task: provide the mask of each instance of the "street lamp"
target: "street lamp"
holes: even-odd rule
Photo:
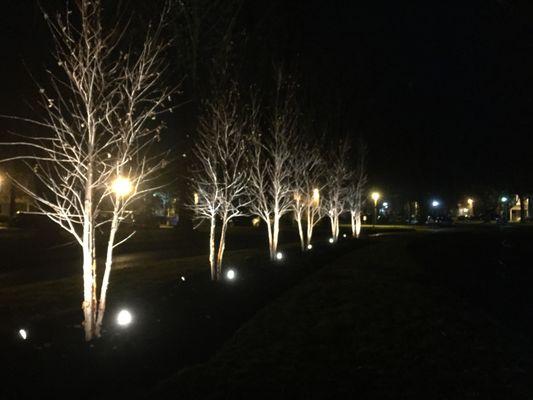
[[[113,181],[112,185],[112,189],[115,194],[119,197],[123,197],[129,194],[133,191],[133,186],[130,179],[128,178],[119,176]]]
[[[371,195],[372,200],[373,198],[374,204],[374,220],[373,222],[374,228],[377,221],[377,203],[381,196],[379,192],[373,192]]]
[[[320,198],[319,188],[314,188],[312,194],[312,199],[315,206],[318,206]]]

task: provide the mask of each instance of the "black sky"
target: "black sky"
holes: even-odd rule
[[[526,1],[473,0],[469,1],[317,1],[249,1],[245,2],[243,28],[253,37],[251,43],[259,48],[254,54],[263,53],[262,61],[269,56],[295,66],[319,118],[337,118],[339,130],[355,136],[363,135],[370,145],[370,181],[384,190],[413,196],[427,194],[450,196],[480,192],[488,189],[533,191],[533,180],[530,171],[532,162],[533,50],[533,7]],[[26,98],[31,103],[33,87],[24,63],[37,75],[50,60],[46,30],[35,1],[6,0],[2,4],[1,43],[3,59],[0,77],[0,113],[20,114]],[[0,129],[6,129],[6,123],[0,122]]]

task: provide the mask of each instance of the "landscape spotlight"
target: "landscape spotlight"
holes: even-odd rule
[[[347,234],[343,234],[343,238],[346,238],[347,236]]]
[[[121,326],[128,326],[132,321],[132,315],[128,310],[122,309],[118,314],[116,320],[118,325]]]
[[[307,247],[308,250],[311,250],[313,248],[312,244],[308,244]]]
[[[234,280],[236,276],[236,274],[234,270],[232,269],[228,269],[230,270],[227,270],[226,274],[226,278],[229,280]]]
[[[440,204],[440,202],[436,200],[433,200],[432,202],[432,206],[434,207],[438,207]]]
[[[184,276],[181,276],[181,281],[185,282],[186,280]]]
[[[122,197],[127,195],[131,193],[133,189],[133,186],[129,178],[119,176],[113,181],[112,188],[113,192],[118,196]]]
[[[25,329],[21,329],[18,331],[20,338],[21,336],[22,340],[26,340],[28,336],[27,331]]]
[[[329,241],[329,243],[334,243],[334,238],[330,238]]]
[[[283,253],[279,252],[277,252],[276,257],[277,260],[282,260],[283,258]]]

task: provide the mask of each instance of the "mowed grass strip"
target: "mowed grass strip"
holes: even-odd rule
[[[407,249],[410,238],[394,238],[353,252],[314,274],[261,311],[238,331],[216,356],[205,364],[184,370],[159,385],[153,394],[162,398],[201,399],[229,398],[233,399],[258,398],[335,398],[418,399],[499,399],[532,398],[533,393],[529,379],[532,370],[527,356],[532,350],[508,329],[427,277],[429,266],[418,264]]]

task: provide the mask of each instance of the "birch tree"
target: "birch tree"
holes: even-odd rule
[[[292,207],[294,213],[294,217],[297,223],[301,249],[305,250],[311,243],[314,226],[318,223],[322,216],[320,204],[320,191],[322,188],[322,179],[324,163],[319,151],[318,147],[309,145],[308,143],[301,141],[296,147],[292,159],[293,183],[294,199]],[[304,222],[306,226],[304,231]]]
[[[248,179],[248,175],[246,171],[246,158],[245,135],[249,128],[240,106],[238,90],[234,87],[227,92],[206,103],[205,111],[199,126],[199,136],[193,152],[199,165],[193,175],[192,184],[195,194],[193,208],[199,221],[208,220],[210,225],[209,244],[209,260],[212,280],[220,280],[222,273],[222,266],[228,225],[232,219],[245,215],[245,209],[249,202],[246,191]],[[217,220],[221,223],[219,239],[216,238]]]
[[[277,253],[281,218],[291,210],[294,193],[292,183],[293,175],[291,158],[293,154],[296,131],[296,108],[294,104],[293,89],[291,85],[284,84],[280,74],[278,78],[276,94],[272,113],[263,132],[259,124],[255,124],[256,130],[253,137],[253,145],[250,163],[250,181],[249,190],[251,198],[250,208],[251,213],[262,219],[266,224],[268,236],[270,259],[274,260]]]
[[[329,152],[329,157],[326,175],[326,194],[323,206],[330,222],[331,232],[332,238],[335,243],[338,241],[340,216],[344,213],[345,209],[349,183],[352,174],[348,166],[349,145],[346,140],[343,140]]]
[[[357,158],[357,166],[353,175],[353,179],[349,187],[348,200],[348,204],[350,213],[352,236],[355,238],[359,237],[361,230],[361,214],[365,199],[364,193],[366,189],[367,180],[366,165],[366,157],[367,149],[365,143],[361,140],[358,145]]]
[[[76,3],[77,16],[69,9],[54,17],[44,14],[55,43],[54,56],[59,70],[48,70],[49,83],[39,88],[44,119],[19,119],[39,126],[43,133],[39,136],[22,135],[20,141],[4,143],[18,148],[20,155],[12,158],[22,160],[34,173],[38,185],[31,187],[15,180],[19,187],[34,199],[40,213],[46,215],[73,236],[82,251],[83,297],[82,308],[84,316],[83,327],[87,341],[101,334],[114,248],[125,241],[128,237],[117,240],[118,229],[127,207],[134,199],[157,187],[157,176],[165,164],[165,154],[150,155],[152,144],[158,140],[163,125],[157,122],[158,115],[166,109],[165,102],[172,92],[161,83],[161,74],[166,70],[162,55],[168,45],[160,39],[165,13],[155,26],[150,26],[139,51],[135,52],[124,43],[126,27],[119,22],[109,28],[103,27],[101,0],[81,0]],[[104,275],[100,287],[97,277],[95,236],[96,228],[109,229]]]

